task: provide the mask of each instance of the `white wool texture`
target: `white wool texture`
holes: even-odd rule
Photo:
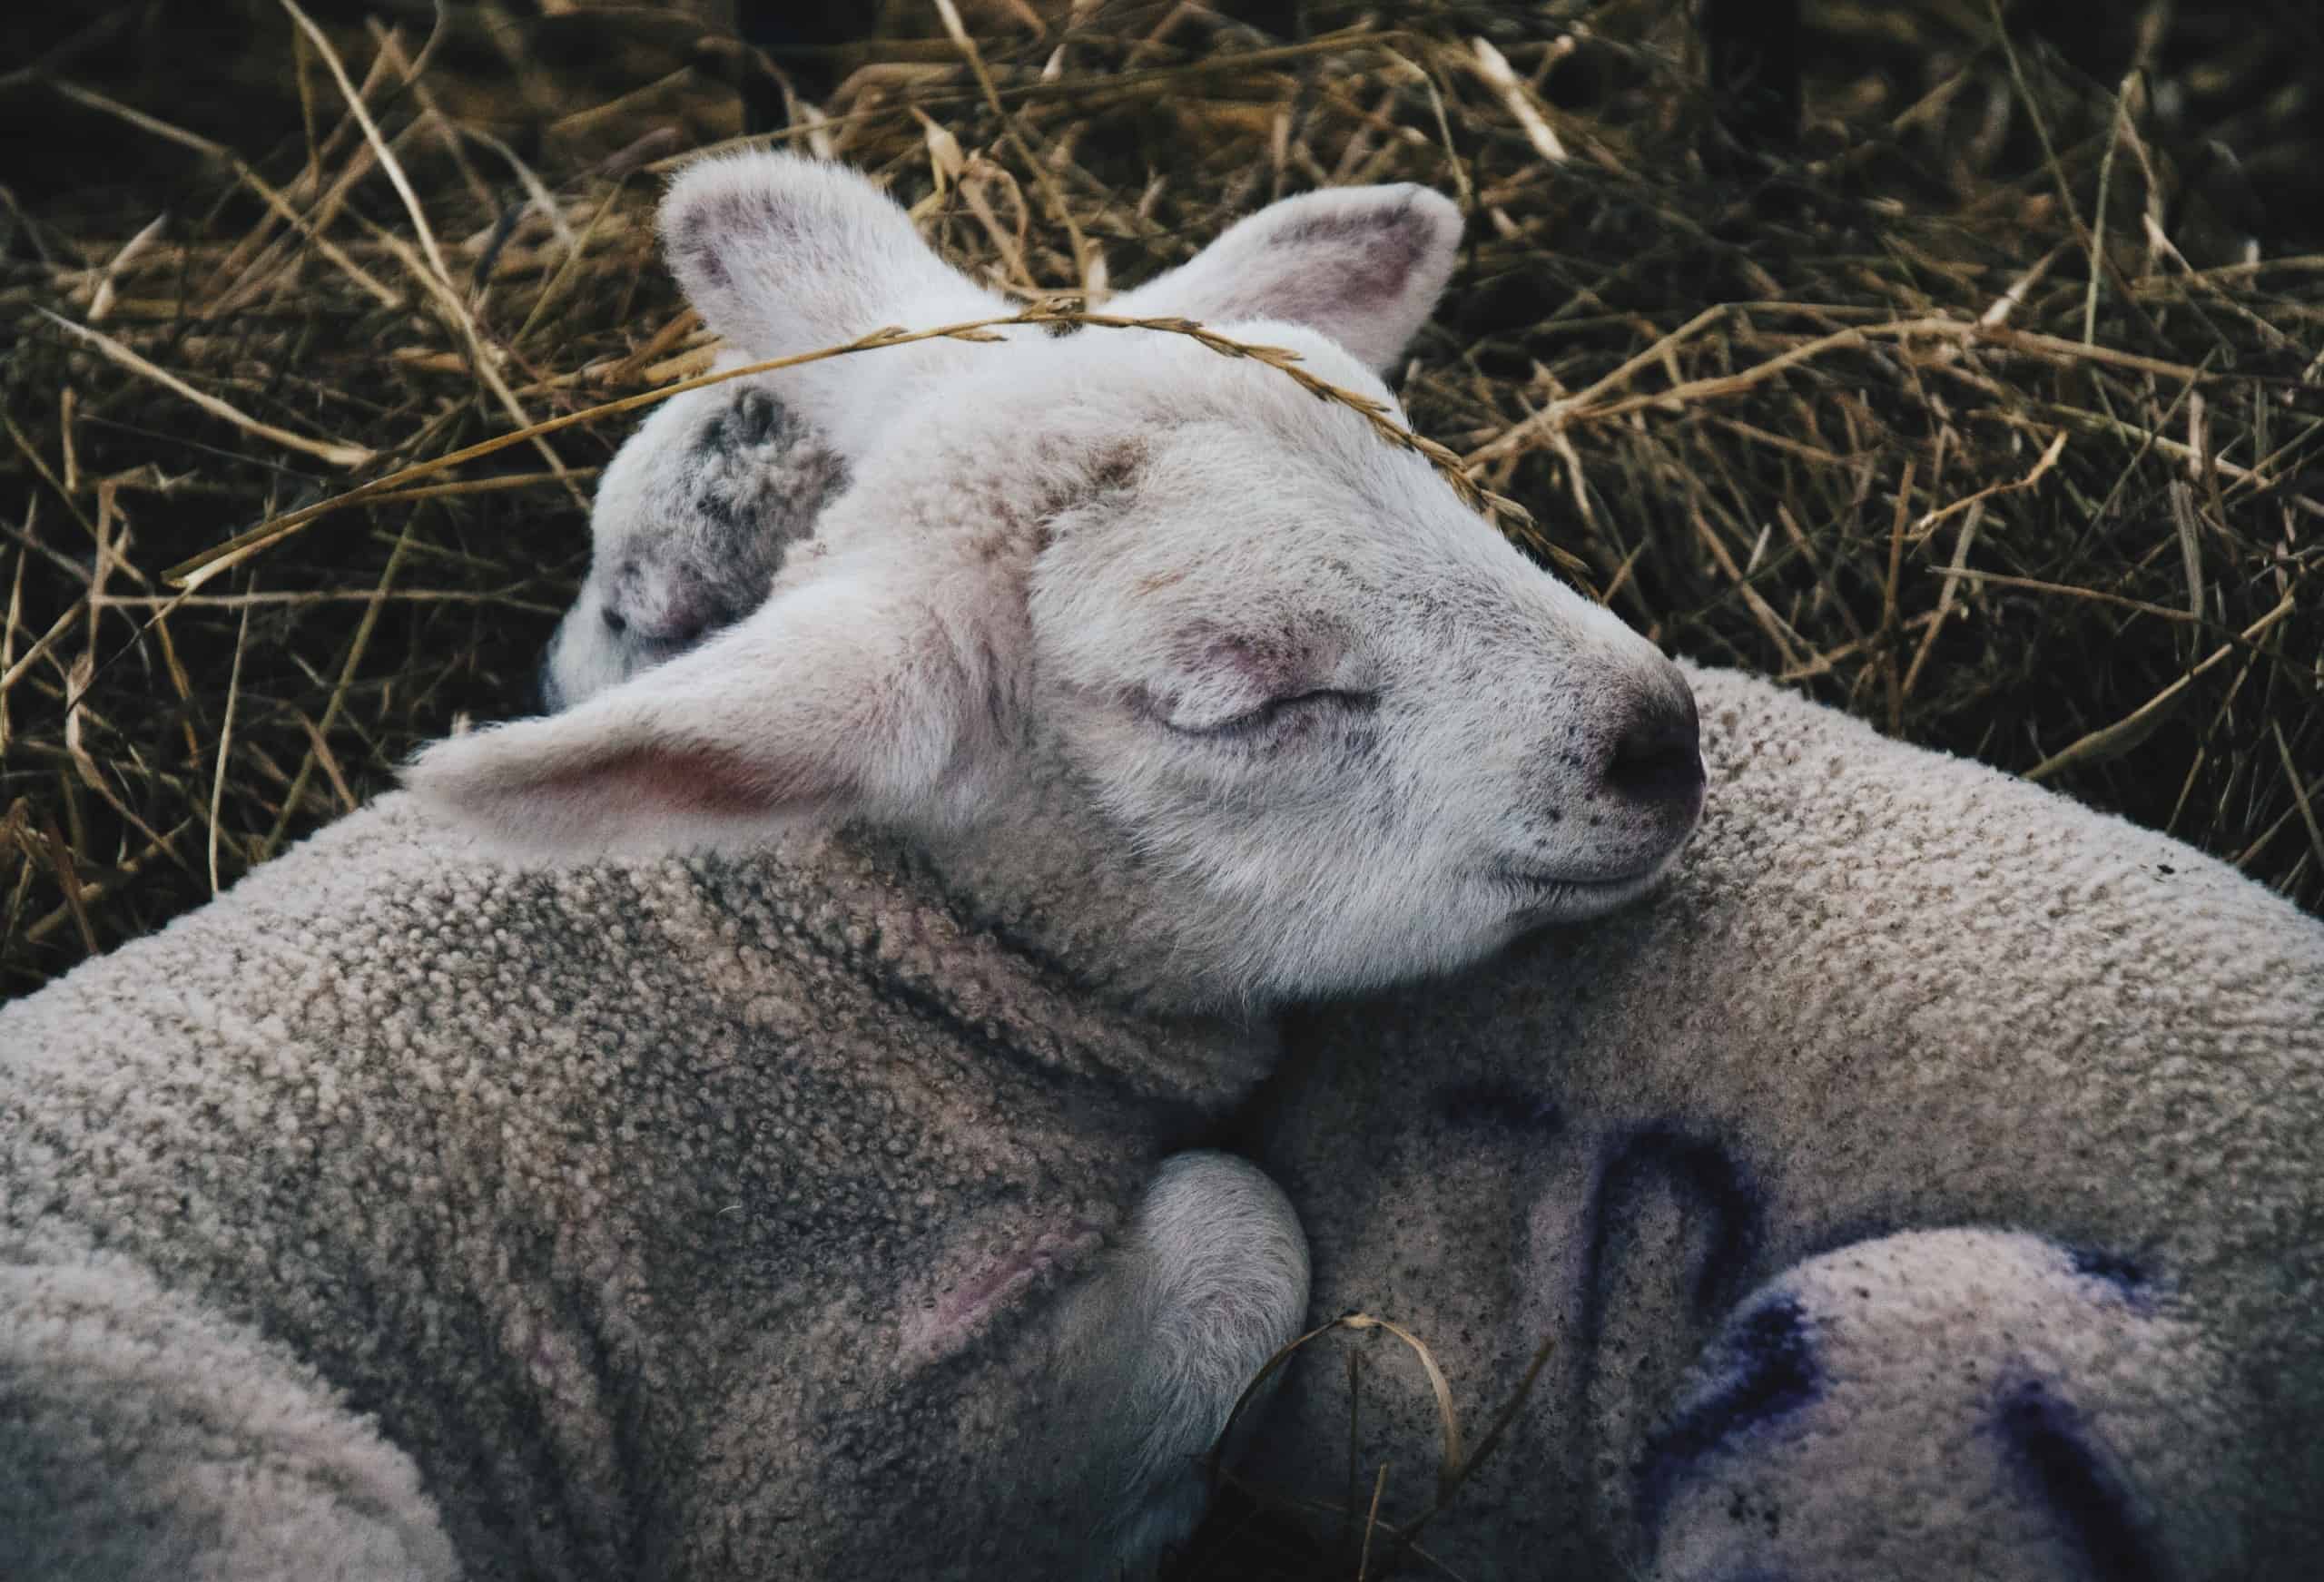
[[[2309,1578],[2324,1555],[2324,924],[2193,850],[1971,762],[1904,746],[1757,678],[1692,667],[1710,782],[1707,816],[1669,886],[1625,915],[1541,934],[1457,980],[1298,1020],[1288,1035],[1301,1076],[1267,1124],[1260,1160],[1288,1191],[1310,1233],[1318,1318],[1358,1308],[1400,1321],[1433,1348],[1478,1435],[1546,1339],[1554,1348],[1514,1430],[1421,1542],[1462,1577]],[[1378,1345],[1365,1371],[1360,1481],[1390,1461],[1392,1518],[1432,1503],[1440,1431],[1430,1390],[1400,1346]],[[1320,1345],[1295,1369],[1257,1478],[1344,1499],[1349,1416],[1341,1361]]]
[[[1075,1398],[1059,1307],[1039,1292],[1080,1292],[1176,1135],[1232,1102],[1266,1057],[1260,1034],[1108,1016],[990,938],[965,930],[913,874],[869,847],[835,838],[800,860],[659,862],[542,872],[493,865],[395,795],[348,818],[199,911],[0,1011],[0,1577],[52,1579],[453,1576],[549,1577],[999,1575],[1069,1568],[1115,1489],[1092,1489],[1116,1402]]]

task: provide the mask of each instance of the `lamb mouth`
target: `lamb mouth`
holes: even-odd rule
[[[1491,879],[1521,898],[1521,912],[1535,916],[1555,913],[1575,916],[1594,916],[1619,906],[1651,889],[1671,866],[1667,858],[1623,873],[1612,875],[1573,876],[1502,863],[1489,871]]]

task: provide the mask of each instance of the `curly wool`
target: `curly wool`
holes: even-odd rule
[[[211,1575],[451,1575],[453,1548],[470,1576],[873,1574],[941,1559],[957,1574],[1010,1573],[1088,1525],[1099,1498],[1073,1480],[1108,1404],[1069,1400],[1059,1306],[1023,1299],[1096,1263],[1175,1133],[1229,1103],[1257,1066],[1243,1037],[1103,1014],[950,913],[879,853],[834,840],[806,862],[646,863],[551,872],[494,867],[397,795],[350,817],[202,910],[0,1011],[0,1576],[121,1579]],[[1020,1499],[1031,1536],[978,1519]]]
[[[1752,677],[1693,668],[1711,785],[1709,812],[1671,886],[1632,913],[1537,937],[1458,981],[1303,1020],[1291,1036],[1307,1067],[1259,1154],[1299,1208],[1315,1253],[1313,1312],[1392,1315],[1429,1341],[1472,1416],[1499,1408],[1545,1338],[1556,1348],[1514,1432],[1424,1542],[1462,1576],[2309,1577],[2324,1529],[2324,927],[2215,860],[1980,766],[1906,747]],[[1411,1508],[1425,1507],[1440,1430],[1427,1388],[1393,1347],[1374,1358],[1364,1468],[1390,1460]],[[1258,1475],[1303,1488],[1343,1461],[1348,1408],[1335,1358],[1300,1370]]]

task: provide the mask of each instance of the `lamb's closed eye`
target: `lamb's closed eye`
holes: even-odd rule
[[[1378,693],[1326,686],[1265,700],[1242,712],[1219,716],[1215,711],[1186,710],[1171,712],[1155,712],[1152,716],[1164,729],[1180,736],[1202,739],[1249,740],[1271,733],[1275,728],[1302,719],[1370,712],[1379,705]]]
[[[1284,611],[1263,625],[1223,634],[1198,623],[1171,651],[1158,677],[1134,684],[1128,693],[1132,712],[1145,725],[1175,737],[1251,744],[1288,741],[1313,729],[1375,710],[1382,695],[1379,664],[1363,644],[1329,622],[1319,623],[1295,611]]]

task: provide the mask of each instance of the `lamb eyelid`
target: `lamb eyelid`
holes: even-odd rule
[[[1376,707],[1380,700],[1377,692],[1328,687],[1274,699],[1244,714],[1205,727],[1167,726],[1179,734],[1196,738],[1223,739],[1251,733],[1269,723],[1289,709],[1304,705],[1327,703],[1363,712]]]

